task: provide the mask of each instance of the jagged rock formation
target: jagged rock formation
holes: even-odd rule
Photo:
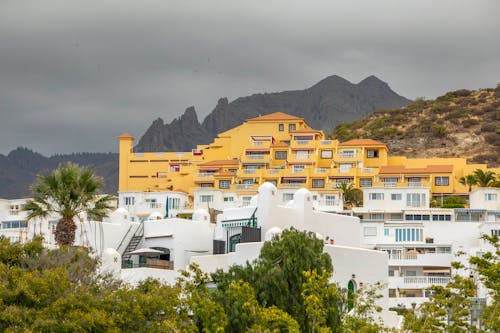
[[[135,151],[184,151],[192,149],[198,144],[209,143],[219,133],[236,126],[250,118],[279,111],[304,118],[311,127],[329,132],[333,130],[337,124],[357,119],[381,108],[391,108],[406,105],[411,101],[397,94],[384,82],[372,75],[356,85],[336,75],[326,78],[308,89],[273,93],[256,94],[239,98],[230,103],[227,98],[220,98],[214,110],[199,124],[194,107],[188,108],[182,116],[168,124],[164,124],[162,119],[156,119],[139,141]]]

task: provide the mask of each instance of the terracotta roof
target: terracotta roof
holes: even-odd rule
[[[124,133],[122,134],[116,138],[120,139],[135,139],[128,133]]]
[[[387,145],[383,143],[375,140],[369,139],[353,139],[351,140],[350,140],[340,143],[339,146],[385,146]]]
[[[238,165],[239,163],[239,161],[234,159],[230,160],[214,160],[199,164],[197,165],[201,167],[214,166],[219,166],[234,165]]]
[[[281,112],[277,112],[273,113],[257,117],[248,119],[247,121],[261,121],[280,120],[303,120],[303,118],[301,118],[294,116]]]
[[[418,174],[441,173],[451,173],[453,170],[453,165],[429,165],[424,168],[407,168],[403,166],[381,166],[379,173],[380,175],[385,174]]]

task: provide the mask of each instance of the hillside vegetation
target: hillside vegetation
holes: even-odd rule
[[[388,144],[391,155],[403,155],[409,157],[467,157],[469,162],[486,163],[491,167],[498,167],[500,163],[500,83],[496,88],[483,89],[472,91],[463,89],[447,93],[433,100],[426,100],[420,97],[414,102],[406,106],[388,110],[380,110],[353,122],[339,125],[329,136],[343,141],[355,138],[371,138]]]

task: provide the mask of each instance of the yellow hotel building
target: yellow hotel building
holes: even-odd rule
[[[165,192],[169,191],[184,192],[192,196],[196,189],[231,191],[242,195],[255,193],[259,185],[267,181],[275,184],[278,189],[290,189],[303,187],[321,193],[338,193],[337,187],[341,182],[353,183],[357,188],[382,187],[419,187],[430,188],[431,195],[468,195],[468,188],[459,183],[460,177],[470,174],[476,169],[487,169],[486,164],[467,164],[465,158],[409,158],[401,156],[389,156],[387,144],[369,139],[357,139],[344,142],[326,139],[322,131],[309,128],[304,119],[278,112],[247,120],[241,125],[219,134],[211,144],[198,146],[190,152],[133,152],[134,138],[125,133],[119,136],[119,192],[143,191],[148,192]],[[500,169],[491,169],[497,173]]]

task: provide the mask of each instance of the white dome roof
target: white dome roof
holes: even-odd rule
[[[279,236],[281,235],[282,231],[282,229],[278,227],[271,227],[265,234],[265,241],[271,241],[274,237]]]
[[[194,221],[198,221],[209,220],[209,213],[204,209],[198,209],[193,212],[192,219]]]

